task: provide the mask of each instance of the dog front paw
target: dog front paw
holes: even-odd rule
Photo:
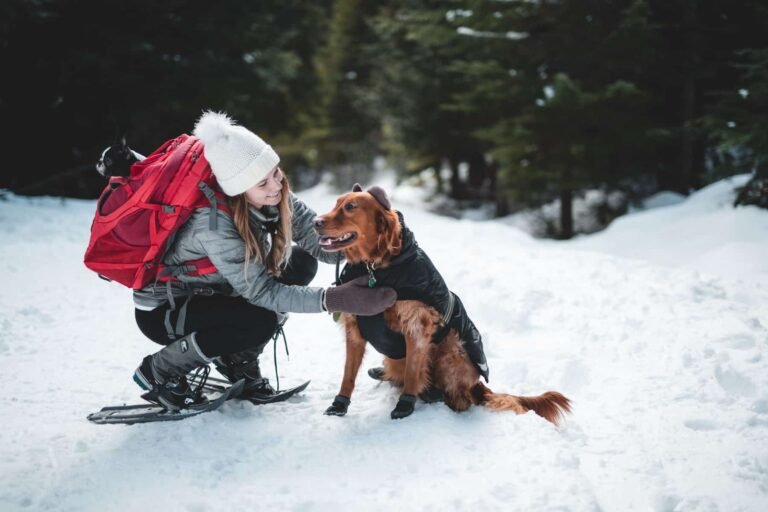
[[[402,394],[395,408],[391,413],[391,419],[399,419],[404,418],[412,414],[414,410],[416,399],[415,395],[406,394]]]
[[[334,400],[331,406],[327,408],[324,414],[327,415],[340,416],[344,416],[347,412],[351,401],[350,398],[342,395],[337,395]]]

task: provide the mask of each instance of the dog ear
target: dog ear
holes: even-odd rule
[[[360,184],[358,183],[356,183],[353,185],[352,192],[362,192],[363,190]]]
[[[131,150],[127,144],[126,136],[122,136],[119,144],[119,148],[117,148],[118,152],[124,159],[129,160],[132,156]]]
[[[379,235],[378,240],[378,247],[385,246],[387,251],[393,255],[398,255],[402,247],[400,237],[401,231],[397,214],[390,209],[385,211],[377,211],[376,216],[376,228]]]
[[[385,190],[378,186],[373,186],[367,190],[377,201],[379,204],[387,210],[391,210],[391,205]]]

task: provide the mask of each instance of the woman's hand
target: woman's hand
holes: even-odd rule
[[[343,312],[361,316],[369,316],[378,314],[392,306],[398,297],[393,288],[385,286],[370,288],[368,284],[369,276],[361,276],[346,283],[326,289],[325,304],[327,312]]]

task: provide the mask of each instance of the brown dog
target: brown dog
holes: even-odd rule
[[[323,249],[330,252],[343,251],[347,262],[341,281],[350,280],[368,273],[370,286],[387,285],[397,289],[398,301],[377,318],[342,314],[346,336],[346,358],[343,378],[339,394],[325,414],[342,416],[346,413],[362,361],[367,339],[385,356],[382,378],[402,387],[403,392],[391,418],[402,418],[412,413],[417,396],[429,389],[441,391],[446,404],[454,411],[464,411],[473,404],[485,406],[493,410],[511,410],[519,414],[532,410],[556,425],[570,409],[570,401],[558,392],[550,391],[538,396],[529,397],[495,393],[482,383],[481,377],[489,378],[479,333],[467,316],[459,299],[448,290],[439,274],[403,222],[402,215],[391,208],[385,192],[379,186],[364,191],[356,184],[352,192],[341,196],[332,211],[315,219],[315,228],[320,236]]]

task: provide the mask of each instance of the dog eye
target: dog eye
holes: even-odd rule
[[[350,202],[344,205],[344,209],[347,211],[351,211],[355,209],[358,206],[354,203]]]

